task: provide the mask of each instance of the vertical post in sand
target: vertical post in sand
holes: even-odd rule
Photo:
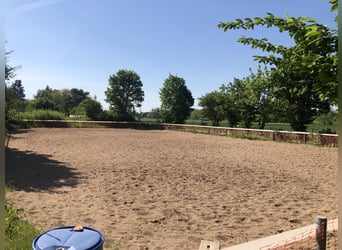
[[[326,250],[326,242],[327,222],[327,218],[324,216],[319,215],[316,219],[316,234],[317,250]]]
[[[200,245],[199,250],[219,250],[219,242],[217,241],[213,241],[201,240],[201,241]]]

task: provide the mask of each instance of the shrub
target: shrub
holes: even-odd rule
[[[39,120],[63,120],[66,118],[65,115],[59,112],[51,110],[45,110],[39,109],[41,110],[36,110],[24,112],[21,112],[17,113],[11,117],[10,116],[11,119],[20,120],[26,119]]]
[[[24,213],[22,209],[17,209],[11,204],[6,204],[5,207],[5,249],[13,250],[16,249],[31,249],[33,239],[37,236],[40,232],[26,221],[23,218],[23,213]]]

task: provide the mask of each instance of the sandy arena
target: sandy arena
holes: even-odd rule
[[[304,145],[263,141],[257,141],[179,132],[120,129],[56,129],[42,128],[18,131],[12,135],[6,153],[6,180],[15,184],[18,190],[6,193],[6,199],[17,207],[25,209],[26,219],[43,231],[60,226],[81,225],[93,227],[103,232],[106,238],[105,249],[161,250],[168,249],[198,249],[201,240],[219,240],[221,246],[225,247],[314,223],[317,215],[325,215],[330,219],[337,218],[337,149]]]

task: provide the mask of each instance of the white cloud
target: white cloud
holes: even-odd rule
[[[28,4],[22,5],[13,9],[9,10],[8,13],[9,16],[16,16],[22,14],[26,12],[32,11],[37,9],[49,6],[57,3],[62,1],[64,0],[40,0]]]

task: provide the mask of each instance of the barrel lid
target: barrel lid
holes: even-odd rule
[[[88,227],[84,227],[80,228],[72,226],[62,227],[53,229],[45,232],[36,237],[32,244],[33,250],[92,250],[97,248],[103,245],[104,241],[104,237],[102,233],[94,229]]]

